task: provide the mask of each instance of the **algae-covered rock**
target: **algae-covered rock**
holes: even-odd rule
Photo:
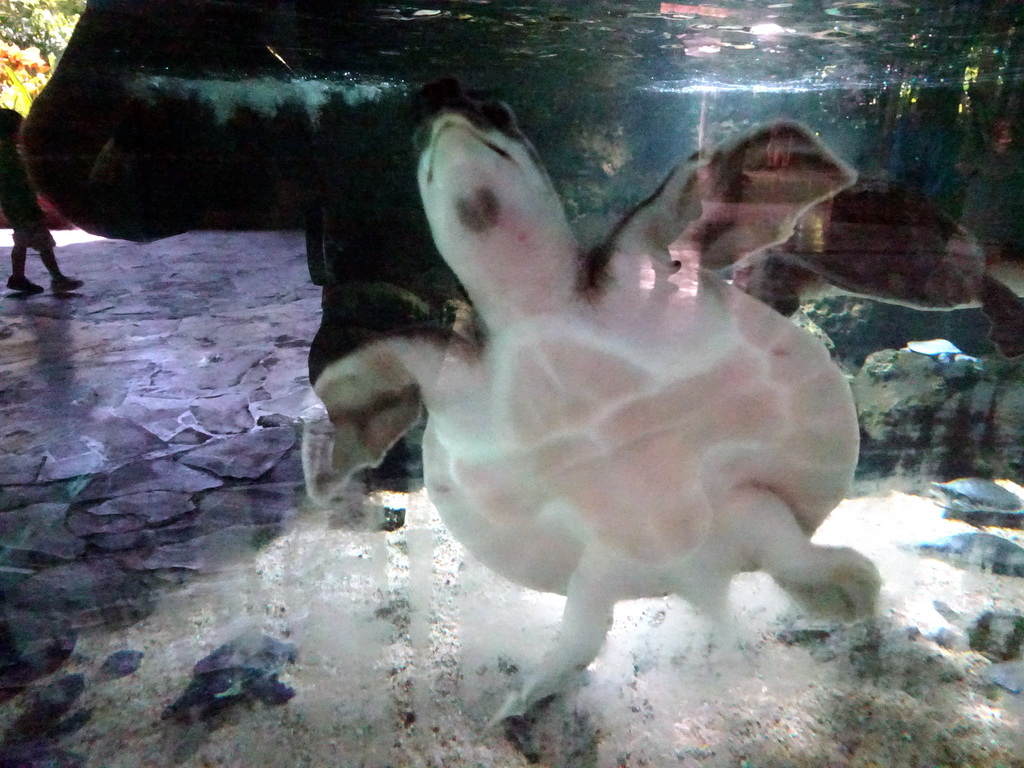
[[[931,357],[903,349],[878,351],[868,356],[852,383],[862,434],[860,474],[864,476],[886,476],[896,471],[919,472],[945,478],[968,476],[1016,476],[1024,466],[1024,363],[987,357],[979,360],[960,355],[952,358]]]

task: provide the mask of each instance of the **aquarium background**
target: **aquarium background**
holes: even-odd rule
[[[415,430],[381,467],[359,476],[344,504],[316,510],[305,496],[299,450],[303,423],[321,413],[309,377],[375,334],[425,321],[449,323],[465,310],[465,297],[431,243],[415,186],[415,95],[423,83],[447,75],[510,105],[547,166],[583,241],[595,242],[681,159],[777,117],[802,121],[866,180],[907,190],[932,230],[960,225],[974,235],[1009,286],[1024,291],[1023,10],[1019,2],[732,2],[696,5],[653,2],[373,2],[91,1],[48,84],[29,109],[23,150],[50,217],[62,268],[86,283],[74,294],[0,298],[0,766],[944,766],[1024,765],[1024,601],[1019,509],[968,485],[965,498],[931,484],[973,477],[1024,495],[1024,368],[996,351],[979,308],[932,312],[843,294],[804,303],[794,318],[821,336],[851,381],[862,431],[857,483],[814,540],[852,546],[875,560],[885,580],[877,620],[850,625],[810,620],[763,574],[744,575],[732,587],[734,625],[725,633],[675,597],[621,603],[606,647],[581,686],[525,719],[487,730],[488,719],[553,639],[563,600],[503,581],[472,558],[444,528],[423,492]],[[901,227],[899,202],[864,226]],[[960,351],[924,354],[912,342],[946,339]],[[30,252],[30,276],[43,274]]]

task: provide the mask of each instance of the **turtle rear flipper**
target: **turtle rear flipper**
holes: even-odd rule
[[[983,275],[981,281],[978,294],[982,310],[991,323],[990,338],[1003,355],[1009,358],[1024,355],[1024,301],[1000,281],[988,275]]]

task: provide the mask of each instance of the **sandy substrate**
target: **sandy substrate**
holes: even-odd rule
[[[963,570],[907,552],[900,543],[969,529],[963,524],[943,520],[932,501],[896,492],[882,492],[842,503],[818,533],[819,543],[849,543],[875,559],[885,580],[878,620],[841,628],[806,621],[769,578],[753,573],[734,582],[734,636],[712,643],[712,628],[679,599],[645,600],[620,604],[609,640],[583,687],[555,701],[516,736],[483,728],[511,685],[538,662],[556,627],[562,599],[530,592],[494,576],[450,538],[423,495],[391,499],[408,505],[408,526],[390,534],[331,529],[313,512],[254,559],[167,597],[155,615],[127,630],[82,637],[70,671],[83,671],[90,680],[107,653],[127,647],[146,652],[141,668],[131,677],[89,684],[81,702],[95,713],[68,747],[88,756],[88,766],[136,768],[143,766],[519,766],[534,760],[550,766],[1024,766],[1024,703],[986,680],[987,658],[967,649],[964,628],[985,610],[1021,610],[1024,580]],[[212,729],[185,727],[160,718],[162,710],[182,692],[194,662],[250,626],[297,644],[300,658],[280,676],[298,692],[285,706],[238,706]],[[777,634],[796,628],[836,629],[826,639],[786,644]],[[935,599],[956,614],[951,623],[934,609]],[[931,639],[943,628],[945,649]]]

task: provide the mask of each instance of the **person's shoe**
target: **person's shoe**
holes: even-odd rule
[[[32,282],[24,277],[17,278],[13,276],[7,280],[7,288],[14,291],[25,294],[37,294],[43,292],[44,288],[41,286]]]
[[[83,281],[63,275],[51,278],[51,288],[54,293],[63,293],[73,291],[79,288],[84,284]]]

